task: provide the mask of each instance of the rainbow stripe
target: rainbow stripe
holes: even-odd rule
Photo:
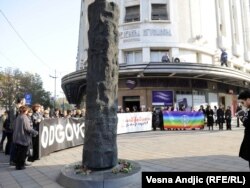
[[[201,112],[193,112],[175,111],[170,111],[172,112],[165,111],[167,112],[163,112],[164,129],[165,128],[181,128],[181,129],[185,128],[189,129],[196,128],[203,128],[204,126],[204,114]]]

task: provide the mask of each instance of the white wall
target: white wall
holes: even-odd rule
[[[250,61],[250,51],[248,42],[250,34],[245,32],[249,30],[249,7],[246,8],[247,1],[227,0],[191,0],[187,1],[179,0],[112,0],[120,6],[120,23],[119,30],[120,34],[119,45],[119,63],[124,63],[124,56],[123,51],[143,50],[143,63],[148,63],[150,59],[148,53],[151,48],[164,50],[169,49],[171,56],[178,57],[182,60],[187,62],[211,64],[218,64],[219,58],[217,58],[220,54],[219,48],[226,48],[229,54],[231,67],[241,64],[250,69],[250,65],[246,61]],[[87,16],[87,6],[94,0],[82,0],[86,6],[82,6],[84,15],[81,18],[81,25],[79,37],[79,50],[77,59],[81,62],[86,59],[88,46],[87,33],[88,29]],[[163,3],[168,2],[170,9],[170,20],[164,21],[151,21],[151,3]],[[125,6],[132,6],[140,4],[141,8],[140,22],[127,23],[123,23],[125,14]],[[237,43],[234,42],[232,33],[235,29],[239,34]],[[232,22],[232,6],[236,7],[237,17]],[[219,24],[222,24],[222,31]],[[245,12],[241,12],[243,8]]]

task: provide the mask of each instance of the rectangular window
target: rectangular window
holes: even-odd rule
[[[131,51],[129,52],[125,52],[125,63],[130,64],[138,64],[142,63],[142,51]]]
[[[162,57],[166,54],[169,54],[169,51],[167,50],[162,51],[164,50],[151,50],[150,55],[150,61],[153,62],[161,62],[162,61]]]
[[[141,51],[137,51],[134,53],[135,55],[134,54],[135,58],[135,62],[136,64],[141,63],[142,63],[142,52]]]
[[[152,8],[151,17],[152,20],[169,20],[168,13],[168,9],[167,4],[152,4]]]
[[[140,21],[140,7],[139,5],[135,5],[137,6],[126,7],[125,22],[125,23],[132,22]]]
[[[133,52],[126,52],[125,55],[125,63],[130,64],[134,63],[133,62]]]

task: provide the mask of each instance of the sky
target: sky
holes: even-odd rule
[[[55,76],[55,70],[56,72],[56,93],[57,97],[62,97],[63,93],[61,87],[61,78],[66,75],[76,70],[76,61],[78,42],[80,16],[81,0],[0,0],[0,70],[4,71],[5,68],[10,67],[14,69],[18,69],[23,72],[38,73],[42,78],[44,90],[51,92],[54,97],[55,83],[55,79],[49,76]]]

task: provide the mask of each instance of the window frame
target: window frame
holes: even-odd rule
[[[142,50],[135,50],[133,51],[125,51],[124,54],[124,62],[127,64],[139,64],[143,63],[142,60]],[[133,55],[131,56],[133,57],[128,57],[129,54]],[[131,59],[133,60],[130,60]]]
[[[170,59],[170,50],[168,49],[163,50],[151,49],[150,52],[150,62],[157,62],[155,63],[160,62],[162,62],[162,56],[166,54],[166,52],[169,56]],[[152,57],[152,53],[154,53],[158,56],[157,59],[158,60],[153,60]]]
[[[151,19],[152,21],[163,20],[167,21],[170,20],[169,17],[169,10],[168,3],[152,3],[151,6]],[[159,11],[161,13],[158,13]],[[155,13],[156,11],[157,13]]]
[[[125,7],[125,12],[124,23],[137,22],[141,21],[140,20],[140,5],[135,5],[131,6]],[[130,11],[129,13],[129,9],[131,9]],[[135,10],[132,10],[133,9]]]

